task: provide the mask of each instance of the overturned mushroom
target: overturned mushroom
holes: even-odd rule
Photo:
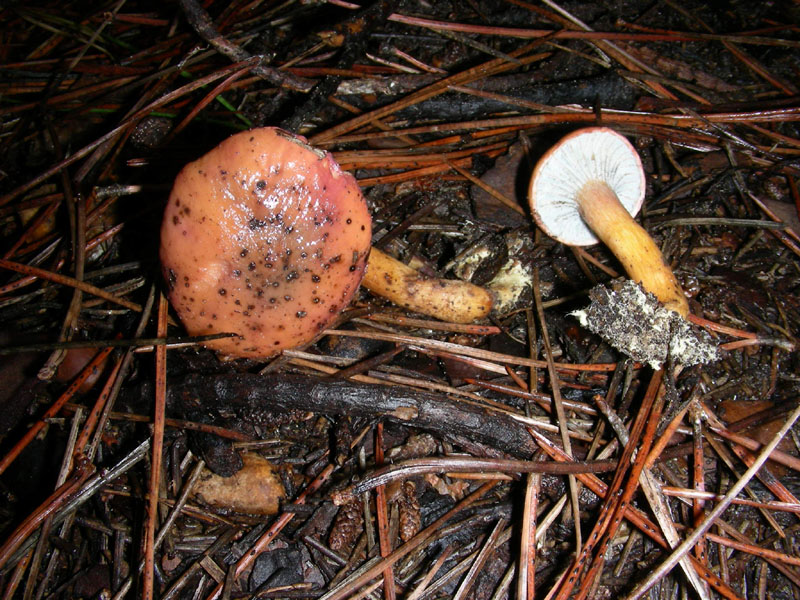
[[[177,177],[162,222],[160,255],[170,301],[191,335],[231,332],[238,336],[209,342],[208,346],[227,356],[262,358],[312,342],[351,301],[364,276],[371,242],[371,217],[355,178],[341,170],[328,153],[309,147],[304,139],[275,128],[262,128],[234,135],[183,169]],[[374,249],[365,286],[405,307],[446,319],[465,322],[486,316],[492,306],[490,293],[466,283],[423,278],[404,264]],[[473,301],[466,302],[463,289]]]
[[[631,279],[639,283],[667,307],[685,318],[689,314],[688,302],[672,271],[665,261],[658,247],[649,235],[633,218],[642,205],[645,194],[644,172],[637,152],[625,137],[608,128],[585,128],[567,135],[542,157],[534,170],[529,187],[529,201],[533,215],[540,227],[550,236],[568,245],[588,245],[603,241],[626,269]]]

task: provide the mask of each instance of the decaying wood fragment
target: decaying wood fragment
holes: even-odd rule
[[[494,447],[515,457],[528,458],[538,449],[523,424],[512,418],[509,414],[456,400],[442,394],[429,393],[396,386],[380,386],[344,381],[325,380],[290,374],[272,374],[265,376],[244,373],[228,375],[191,375],[169,386],[169,403],[172,410],[195,412],[200,409],[207,414],[236,412],[239,422],[270,422],[270,413],[303,410],[333,415],[338,414],[382,419],[435,432],[445,437],[462,436]]]

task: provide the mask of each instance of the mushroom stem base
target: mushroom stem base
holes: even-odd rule
[[[604,182],[590,182],[583,186],[578,195],[579,208],[581,216],[597,237],[605,243],[624,267],[631,279],[641,284],[644,289],[652,294],[668,308],[685,317],[689,314],[688,302],[670,267],[666,262],[660,250],[648,233],[635,221],[620,202],[613,190]]]

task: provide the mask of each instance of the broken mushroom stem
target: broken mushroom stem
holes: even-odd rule
[[[368,259],[366,272],[361,285],[374,294],[388,299],[398,305],[413,311],[453,323],[470,323],[487,317],[493,305],[493,296],[489,290],[462,280],[451,280],[432,277],[426,277],[416,270],[373,246]]]
[[[620,202],[612,188],[603,181],[593,181],[584,185],[577,194],[580,215],[590,228],[618,259],[632,280],[640,283],[645,290],[651,293],[666,307],[676,312],[684,318],[689,314],[688,302],[674,274],[657,245],[644,228],[637,223]]]

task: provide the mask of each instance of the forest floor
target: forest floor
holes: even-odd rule
[[[800,428],[800,364],[796,351],[800,319],[800,4],[793,2],[613,2],[256,0],[8,2],[0,11],[0,568],[2,598],[473,598],[800,598]],[[372,245],[430,277],[469,281],[494,297],[492,312],[470,324],[406,309],[363,288],[313,343],[272,356],[229,359],[204,346],[226,329],[191,336],[170,304],[159,258],[161,219],[179,170],[237,132],[269,125],[303,136],[357,179],[372,217]],[[589,126],[613,129],[630,141],[644,168],[645,201],[636,219],[652,237],[688,300],[688,315],[662,328],[667,358],[655,361],[626,347],[649,339],[658,322],[620,299],[626,265],[603,244],[568,246],[537,227],[527,198],[536,162],[566,134]],[[679,358],[675,341],[679,328],[712,350],[704,362]],[[612,324],[592,334],[573,313],[592,302]]]

